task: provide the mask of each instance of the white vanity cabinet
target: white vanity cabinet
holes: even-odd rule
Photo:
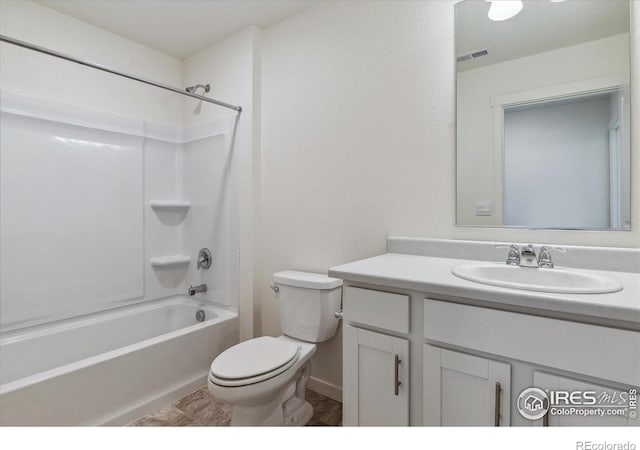
[[[344,424],[348,426],[405,426],[409,424],[409,395],[408,382],[409,340],[362,329],[348,325],[342,330],[345,341],[344,354],[345,366],[344,391],[345,395],[343,417]]]
[[[506,363],[424,344],[423,349],[423,424],[429,426],[510,426],[511,389],[511,366]]]
[[[549,414],[546,418],[532,422],[519,416],[515,402],[523,389],[533,387],[549,391],[576,392],[576,403],[566,401],[567,407],[588,408],[588,404],[580,398],[581,392],[589,391],[618,398],[630,388],[640,384],[640,333],[631,331],[437,300],[428,299],[424,301],[424,336],[426,341],[423,362],[423,421],[425,425],[489,425],[490,409],[497,413],[499,403],[501,416],[500,425],[510,425],[509,415],[520,424],[550,426],[639,425],[639,421],[620,416],[597,417],[580,415],[575,412],[567,415]],[[496,380],[503,388],[503,398],[491,405],[491,385]],[[472,414],[464,402],[465,394],[477,397],[473,403],[480,408]],[[521,383],[512,391],[510,378],[514,373],[516,366]],[[477,356],[493,354],[496,359]],[[593,408],[607,409],[606,403]],[[511,397],[506,405],[501,400],[506,400]],[[568,371],[576,376],[567,376]],[[556,404],[564,406],[564,401]]]
[[[517,399],[526,388],[534,387],[551,391],[594,391],[614,396],[629,395],[629,389],[640,384],[640,332],[470,304],[464,299],[457,301],[433,299],[427,294],[395,287],[365,288],[347,282],[344,289],[343,394],[344,424],[350,426],[396,426],[409,425],[442,426],[615,426],[640,425],[640,420],[619,416],[549,415],[533,422],[518,413]]]
[[[343,331],[343,423],[347,426],[405,426],[409,424],[409,370],[410,364],[409,341],[405,336],[409,329],[409,296],[360,288],[346,287],[344,292],[343,305],[345,325]]]

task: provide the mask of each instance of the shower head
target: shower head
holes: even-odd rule
[[[203,84],[198,84],[196,85],[187,87],[186,90],[188,92],[192,94],[196,94],[198,88],[203,88],[205,93],[208,93],[210,90],[210,84],[202,85]]]

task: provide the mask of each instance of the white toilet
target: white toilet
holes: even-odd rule
[[[305,389],[310,376],[310,359],[316,350],[315,342],[323,342],[335,335],[339,320],[333,315],[341,306],[342,280],[319,274],[294,271],[285,271],[274,274],[273,279],[279,317],[284,335],[277,338],[266,336],[253,339],[237,344],[220,354],[212,363],[208,379],[208,391],[216,398],[232,405],[231,426],[251,426],[304,425],[311,419],[313,412],[311,405],[305,401]]]

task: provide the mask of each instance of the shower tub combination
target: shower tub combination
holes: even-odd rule
[[[128,423],[206,384],[210,364],[217,355],[238,341],[238,311],[185,296],[174,296],[22,329],[0,332],[0,425],[118,425]],[[204,96],[210,89],[210,85],[200,84],[183,89],[135,76],[33,44],[0,34],[0,41],[9,44],[104,72],[235,111],[236,123],[243,108]],[[48,117],[52,103],[46,108],[35,108],[45,115],[48,123],[59,122]],[[31,147],[42,147],[36,139]],[[135,130],[141,125],[134,120]],[[102,131],[114,132],[108,127]]]
[[[235,311],[182,296],[168,298],[58,322],[5,333],[0,338],[0,425],[121,425],[126,424],[206,384],[207,373],[214,357],[238,341],[238,319]],[[199,322],[196,315],[200,309],[204,311],[204,321]]]

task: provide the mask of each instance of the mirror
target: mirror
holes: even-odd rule
[[[535,0],[494,2],[479,0],[464,0],[455,5],[456,70],[457,78],[457,226],[512,227],[539,229],[586,229],[631,230],[631,166],[629,74],[630,20],[628,0]]]

